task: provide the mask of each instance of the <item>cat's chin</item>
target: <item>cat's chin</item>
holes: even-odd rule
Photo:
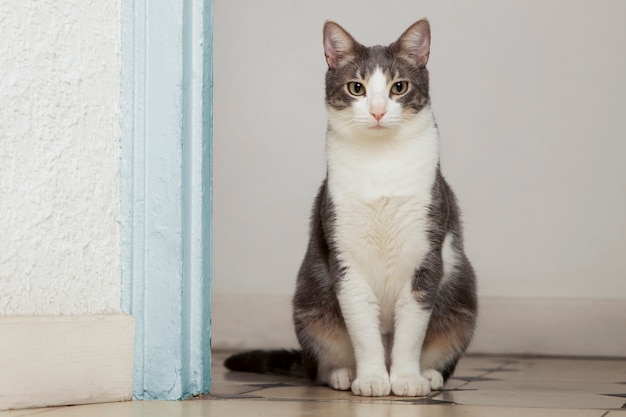
[[[392,126],[386,126],[378,124],[376,125],[367,127],[365,130],[367,134],[378,137],[379,136],[388,136],[391,132],[395,131],[394,130]]]

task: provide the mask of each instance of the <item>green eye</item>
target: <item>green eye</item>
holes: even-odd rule
[[[408,82],[404,81],[401,81],[394,83],[391,88],[391,93],[395,95],[401,95],[405,93],[408,89]]]
[[[347,84],[347,88],[349,92],[349,93],[355,96],[361,96],[365,94],[365,88],[362,83],[354,82],[350,82]]]

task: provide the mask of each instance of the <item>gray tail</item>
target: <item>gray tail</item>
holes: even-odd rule
[[[302,353],[298,350],[289,350],[284,349],[280,350],[256,350],[243,352],[232,355],[225,360],[224,364],[227,369],[234,371],[252,372],[256,373],[303,377],[306,375],[302,360]]]

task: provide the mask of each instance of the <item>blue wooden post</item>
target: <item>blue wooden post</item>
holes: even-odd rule
[[[137,319],[133,393],[135,399],[180,399],[196,393],[208,392],[210,388],[211,159],[212,37],[212,1],[208,0],[122,0],[121,184],[122,268],[122,308]]]

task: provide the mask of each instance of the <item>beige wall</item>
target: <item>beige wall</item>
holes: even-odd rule
[[[215,6],[214,191],[214,301],[227,294],[291,294],[296,274],[307,240],[307,224],[311,202],[325,171],[323,81],[325,68],[320,30],[325,19],[337,20],[363,43],[390,43],[417,18],[428,17],[432,25],[431,95],[442,138],[442,170],[456,191],[465,217],[467,249],[479,276],[481,297],[577,298],[626,299],[626,54],[624,46],[626,6],[624,1],[475,1],[471,2],[409,1],[287,1],[218,2]]]

